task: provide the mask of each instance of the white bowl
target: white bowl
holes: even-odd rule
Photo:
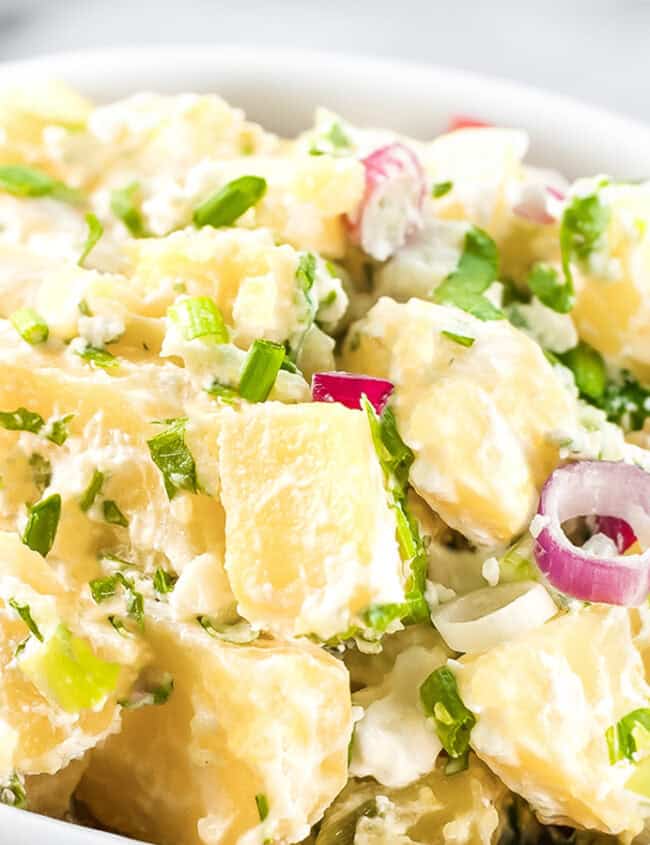
[[[249,116],[279,133],[292,134],[310,125],[315,105],[323,105],[362,125],[389,127],[425,140],[439,134],[452,114],[472,115],[500,125],[526,128],[532,138],[530,160],[539,165],[553,167],[572,177],[605,173],[622,180],[650,177],[650,128],[633,120],[556,95],[510,82],[446,68],[295,50],[273,50],[218,46],[152,47],[83,51],[0,65],[0,84],[15,83],[27,77],[60,78],[102,102],[140,90],[218,92],[231,102],[244,108]],[[134,841],[54,821],[0,805],[0,845],[122,845]]]

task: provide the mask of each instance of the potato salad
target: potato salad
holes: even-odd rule
[[[25,809],[161,845],[627,845],[650,838],[650,202],[650,183],[623,183],[606,174],[575,180],[525,164],[527,133],[453,116],[447,131],[428,142],[358,125],[320,108],[311,127],[292,140],[269,133],[215,95],[143,93],[99,106],[51,80],[0,93],[0,803],[0,829],[10,830]]]

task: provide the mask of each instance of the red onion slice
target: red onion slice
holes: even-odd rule
[[[532,223],[540,225],[549,225],[555,223],[558,218],[551,210],[549,200],[552,196],[548,188],[541,183],[531,182],[522,187],[519,200],[512,210],[515,215]]]
[[[340,372],[318,372],[313,375],[312,382],[312,397],[314,401],[323,402],[337,402],[351,409],[359,409],[362,396],[365,394],[377,413],[382,413],[394,388],[393,384],[388,380],[357,374],[339,371]]]
[[[425,174],[418,158],[412,150],[400,143],[393,143],[374,151],[362,161],[365,169],[365,192],[356,216],[348,218],[351,240],[377,261],[384,261],[405,243],[408,237],[420,228],[422,223],[421,212],[426,192]]]
[[[616,517],[606,516],[597,516],[595,524],[596,531],[605,535],[615,542],[619,553],[623,553],[636,542],[636,536],[630,525],[626,521]]]
[[[562,529],[562,523],[575,517],[615,514],[617,518],[626,522],[646,548],[650,539],[650,474],[636,466],[620,462],[582,461],[556,469],[545,484],[541,494],[537,521],[544,524],[536,538],[535,557],[541,570],[556,589],[580,600],[626,606],[639,606],[647,598],[650,587],[650,549],[638,555],[598,557],[572,544]]]
[[[450,132],[467,128],[489,128],[493,125],[476,118],[466,115],[459,114],[451,116],[447,127],[446,132]]]

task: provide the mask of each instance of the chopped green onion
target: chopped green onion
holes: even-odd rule
[[[440,198],[444,196],[452,190],[453,186],[453,182],[449,181],[445,181],[433,184],[431,194],[432,198]]]
[[[260,793],[255,795],[255,800],[260,820],[260,822],[264,822],[269,814],[269,806],[267,797],[264,793]]]
[[[96,656],[87,641],[74,635],[63,625],[59,625],[54,634],[41,648],[20,658],[20,671],[30,680],[45,697],[55,700],[65,712],[76,713],[84,709],[97,708],[116,688],[121,670],[121,665],[104,661]]]
[[[300,287],[305,294],[308,294],[314,284],[316,275],[316,258],[312,252],[306,252],[301,255],[298,264],[295,275]]]
[[[101,348],[88,345],[82,349],[74,350],[79,357],[91,364],[95,366],[106,370],[115,368],[119,366],[119,360],[110,352]]]
[[[241,645],[250,643],[256,640],[259,635],[257,630],[253,629],[251,625],[244,620],[235,623],[227,624],[218,624],[212,621],[208,615],[200,615],[196,617],[197,621],[206,632],[214,638],[224,641],[228,643]]]
[[[558,273],[553,267],[538,261],[532,268],[527,278],[527,284],[534,295],[546,306],[559,313],[567,313],[572,309],[574,302],[574,296],[571,288],[565,281],[561,279]]]
[[[19,309],[11,314],[10,320],[15,329],[25,341],[31,345],[35,345],[46,342],[49,336],[49,329],[47,324],[41,316],[33,309],[29,307],[25,307]]]
[[[228,331],[226,327],[221,313],[212,299],[205,296],[198,296],[180,300],[168,309],[168,316],[179,328],[185,340],[189,341],[199,338],[207,337],[218,343],[227,343],[229,339]]]
[[[604,360],[598,351],[594,349],[582,340],[577,346],[558,357],[573,373],[577,387],[583,397],[589,400],[600,400],[604,395],[607,382],[607,377]]]
[[[0,167],[0,191],[4,191],[19,197],[50,197],[67,202],[78,202],[80,198],[79,192],[68,187],[62,182],[51,177],[46,173],[35,168],[19,165],[5,165]]]
[[[92,477],[87,487],[79,501],[79,505],[82,511],[87,512],[93,504],[103,485],[105,476],[102,472],[97,469],[95,469]]]
[[[125,226],[133,237],[138,238],[143,238],[149,236],[144,224],[139,204],[140,186],[138,182],[134,182],[121,189],[114,190],[111,195],[110,206],[112,212]]]
[[[440,332],[442,335],[460,345],[466,347],[471,347],[474,343],[476,338],[444,330]]]
[[[610,764],[614,764],[619,761],[625,759],[635,762],[635,755],[637,751],[650,749],[650,709],[642,708],[630,712],[614,725],[609,727],[606,732],[606,739],[608,747]]]
[[[178,579],[178,576],[173,575],[158,567],[155,572],[153,579],[153,586],[155,591],[160,594],[167,594],[173,591],[175,585]]]
[[[220,384],[215,381],[209,388],[205,388],[206,393],[215,398],[220,400],[225,403],[231,405],[235,405],[240,398],[239,392],[236,389],[229,386]]]
[[[593,194],[582,197],[574,197],[570,204],[564,209],[560,229],[560,244],[562,263],[567,291],[567,295],[573,302],[574,292],[573,279],[571,269],[571,260],[585,261],[592,252],[599,248],[610,218],[609,210],[601,202],[597,194]]]
[[[99,604],[115,595],[119,585],[123,588],[127,601],[127,613],[138,625],[140,629],[144,629],[144,606],[142,594],[136,590],[134,582],[121,572],[117,572],[112,575],[91,580],[89,586],[94,601]]]
[[[196,208],[193,215],[193,222],[198,227],[209,225],[216,228],[231,225],[266,194],[267,184],[266,180],[258,176],[246,175],[233,180],[207,199]]]
[[[83,250],[78,260],[78,266],[83,267],[85,261],[90,253],[94,248],[103,235],[104,231],[102,224],[94,213],[87,213],[85,219],[88,229],[87,236]]]
[[[266,340],[255,340],[246,358],[240,378],[239,393],[245,399],[251,402],[262,402],[266,400],[275,382],[278,373],[285,358],[285,350],[282,345]]]
[[[41,642],[43,642],[43,637],[38,627],[31,614],[29,605],[20,605],[15,598],[9,598],[9,605],[15,610],[26,625],[31,633]]]
[[[22,542],[33,550],[39,553],[42,557],[46,557],[53,546],[59,522],[61,511],[61,495],[53,494],[29,507],[27,523],[22,538]]]
[[[449,758],[445,766],[445,774],[449,776],[467,770],[469,763],[469,751],[466,751],[464,754],[457,758]]]
[[[433,671],[420,687],[420,700],[427,716],[433,718],[437,734],[444,748],[450,757],[456,759],[464,757],[468,750],[471,731],[476,723],[476,719],[472,712],[465,706],[459,694],[455,677],[447,667],[442,667]]]
[[[28,805],[27,797],[22,779],[14,772],[7,783],[0,785],[0,803],[20,809],[26,809]]]
[[[178,490],[186,490],[196,494],[198,490],[195,461],[185,442],[185,429],[187,420],[183,418],[170,421],[170,427],[147,442],[152,459],[162,474],[167,494],[171,500]]]
[[[174,689],[174,681],[171,675],[167,675],[160,684],[152,687],[151,689],[140,692],[135,691],[129,699],[119,699],[117,704],[126,709],[138,709],[145,706],[159,706],[165,704],[169,699]]]
[[[123,527],[128,527],[129,521],[120,509],[115,501],[111,500],[104,500],[102,504],[103,515],[106,522]]]
[[[433,292],[433,300],[440,304],[452,305],[466,311],[481,320],[503,319],[504,314],[482,295],[497,277],[499,259],[496,245],[487,233],[473,225],[465,235],[464,249],[457,267]]]
[[[52,469],[51,462],[38,453],[33,453],[29,459],[29,465],[32,469],[33,482],[37,489],[41,492],[49,486],[52,478]]]
[[[77,306],[79,313],[84,316],[89,317],[93,316],[92,312],[86,300],[82,299]]]

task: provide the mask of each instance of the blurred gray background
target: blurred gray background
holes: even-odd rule
[[[87,47],[147,43],[212,43],[218,51],[220,43],[303,47],[408,59],[445,64],[498,75],[552,89],[650,122],[650,0],[441,0],[215,0],[0,0],[0,59],[34,56],[40,53]]]

